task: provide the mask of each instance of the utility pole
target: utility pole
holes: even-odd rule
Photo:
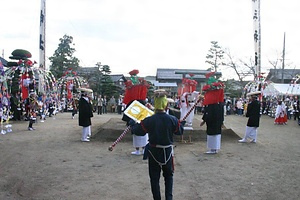
[[[284,83],[284,75],[285,61],[285,31],[284,34],[283,48],[282,63],[282,70],[281,83]]]

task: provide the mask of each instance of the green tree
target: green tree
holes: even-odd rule
[[[63,38],[58,39],[60,42],[52,57],[49,58],[49,59],[51,63],[50,68],[50,70],[56,78],[60,78],[66,70],[71,69],[75,71],[79,68],[79,59],[73,56],[74,52],[75,52],[75,48],[72,48],[71,45],[75,46],[74,45],[73,42],[73,38],[72,36],[64,35]]]
[[[110,67],[107,65],[100,65],[100,71],[105,75],[109,75],[111,72]]]
[[[206,57],[207,60],[205,62],[211,65],[211,66],[208,70],[217,72],[218,67],[226,64],[223,61],[224,52],[221,46],[219,46],[217,41],[211,41],[211,46],[209,50],[209,52]]]
[[[241,82],[237,82],[237,81],[233,79],[229,79],[222,82],[225,84],[225,91],[224,91],[227,96],[232,97],[238,97],[242,96],[244,86],[245,86],[247,82],[245,81]]]
[[[117,97],[120,92],[120,88],[114,84],[110,76],[111,70],[110,72],[110,67],[107,65],[100,65],[100,71],[102,75],[100,83],[100,94],[108,96],[113,96]]]
[[[147,82],[149,85],[147,96],[150,97],[154,96],[155,87],[154,86],[150,81],[147,81]]]
[[[97,82],[94,88],[92,89],[98,93],[96,94],[100,94],[103,95],[101,89],[102,85],[101,87],[102,84],[101,84],[103,76],[102,67],[101,62],[97,62],[96,65],[97,69],[98,67],[98,72],[100,73],[97,73],[95,78],[97,79]]]

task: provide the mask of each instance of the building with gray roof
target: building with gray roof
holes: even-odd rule
[[[279,69],[270,69],[270,70],[266,78],[266,80],[271,81],[275,83],[290,83],[293,78],[297,75],[300,75],[300,69],[283,69],[285,70]]]

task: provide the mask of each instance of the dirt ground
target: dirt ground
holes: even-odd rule
[[[80,143],[81,129],[78,125],[78,118],[71,119],[71,113],[60,113],[44,122],[34,123],[35,131],[27,131],[28,122],[11,122],[14,131],[5,135],[0,135],[0,199],[9,200],[21,199],[42,200],[80,200],[84,199],[111,200],[147,200],[152,199],[149,182],[147,161],[143,160],[141,156],[136,156],[129,154],[133,151],[131,134],[127,134],[111,153],[108,148],[122,132],[125,127],[119,114],[95,115],[92,119],[92,132],[93,136],[90,143]],[[284,126],[273,126],[273,118],[262,115],[257,144],[241,144],[236,141],[244,134],[246,121],[245,117],[231,115],[225,117],[225,128],[222,137],[222,145],[220,153],[216,155],[206,155],[206,142],[205,127],[199,127],[201,115],[195,115],[194,130],[185,132],[184,138],[176,137],[175,158],[174,191],[174,200],[220,200],[224,199],[233,200],[251,199],[256,200],[272,200],[283,199],[296,200],[300,199],[300,128],[293,119]],[[161,182],[162,197],[164,195],[164,185],[162,177]]]

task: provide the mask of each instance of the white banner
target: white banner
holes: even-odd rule
[[[252,10],[253,16],[253,21],[254,33],[253,35],[254,41],[255,61],[255,63],[256,79],[259,75],[260,77],[261,69],[261,36],[260,17],[260,0],[252,0],[253,7],[252,5],[253,11]]]
[[[45,69],[46,71],[45,60],[45,5],[45,0],[41,0],[40,20],[40,28],[39,45],[39,67]]]

